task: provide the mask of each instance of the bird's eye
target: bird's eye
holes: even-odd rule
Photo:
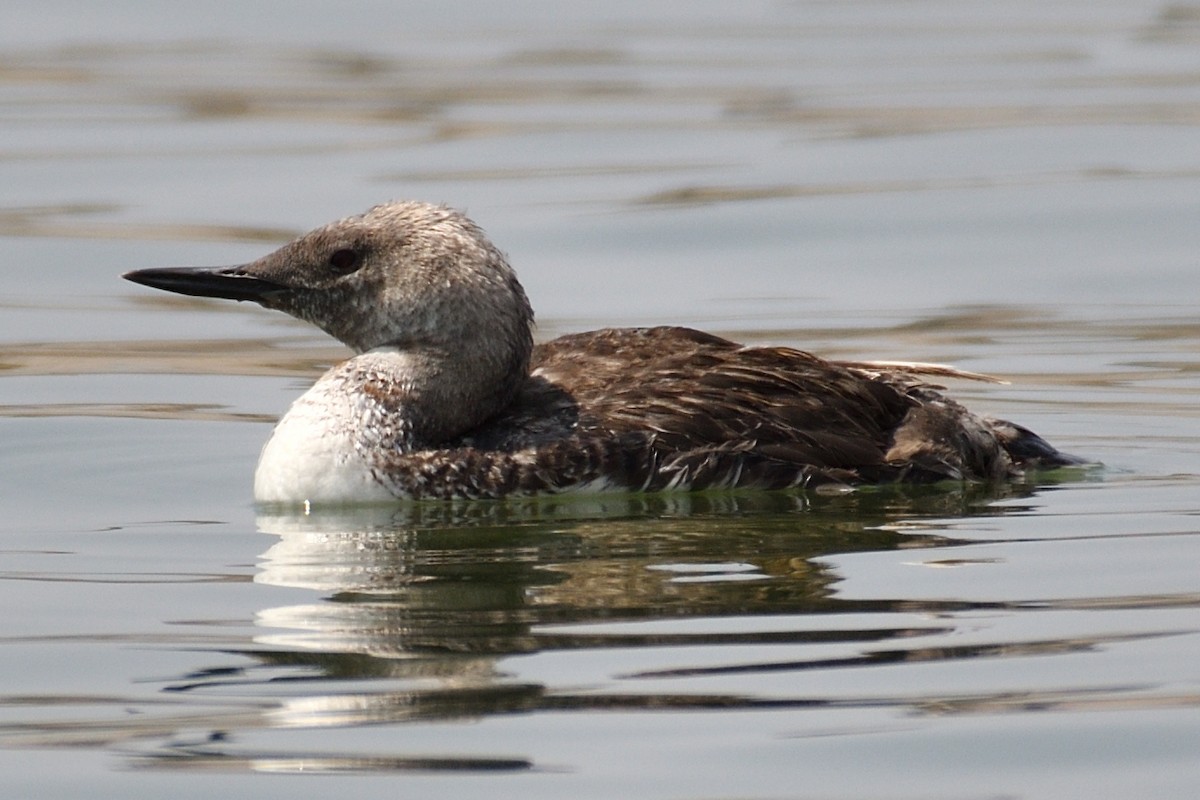
[[[338,275],[347,275],[356,271],[363,265],[363,255],[358,249],[344,248],[335,251],[329,256],[328,263],[332,271]]]

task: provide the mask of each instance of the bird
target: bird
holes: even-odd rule
[[[643,492],[754,489],[849,490],[858,485],[903,482],[1002,482],[1020,479],[1026,471],[1081,463],[1016,423],[976,415],[946,395],[931,377],[985,377],[936,364],[836,361],[788,347],[746,346],[713,334],[678,326],[608,328],[569,334],[534,345],[534,310],[508,259],[469,216],[447,205],[393,200],[311,231],[258,260],[234,267],[157,267],[128,271],[122,277],[145,286],[185,295],[253,302],[315,325],[353,350],[352,357],[332,367],[290,406],[263,447],[254,478],[254,499],[261,504],[345,504],[457,498],[478,499],[571,492]]]

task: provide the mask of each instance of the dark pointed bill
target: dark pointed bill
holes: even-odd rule
[[[173,268],[152,268],[136,270],[125,273],[122,277],[135,283],[184,295],[260,302],[271,295],[289,290],[288,286],[247,274],[240,267],[208,268],[177,267]]]

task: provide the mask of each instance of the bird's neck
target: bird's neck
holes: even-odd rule
[[[342,383],[340,390],[357,399],[363,416],[357,432],[368,446],[409,451],[439,447],[486,421],[509,404],[525,378],[526,363],[468,360],[431,348],[412,348],[380,347],[361,353],[333,370],[324,379]]]

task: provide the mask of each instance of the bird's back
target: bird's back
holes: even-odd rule
[[[562,337],[535,348],[531,378],[512,406],[456,443],[471,450],[525,453],[533,480],[607,482],[606,488],[655,489],[748,486],[771,488],[836,481],[849,483],[897,480],[990,479],[1009,477],[1023,465],[1010,455],[993,422],[979,419],[910,374],[836,363],[790,348],[747,347],[685,327],[602,329]]]

